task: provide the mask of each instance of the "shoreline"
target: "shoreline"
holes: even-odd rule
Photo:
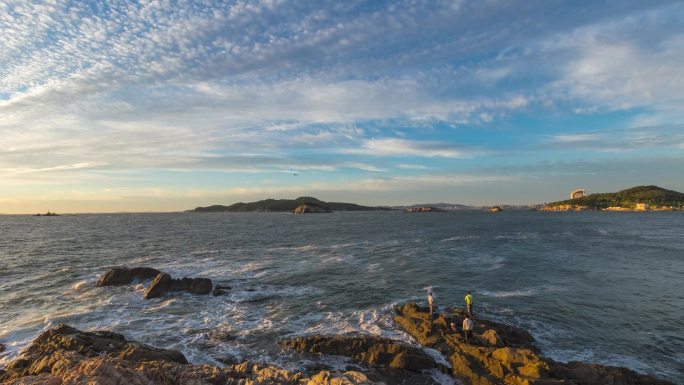
[[[670,382],[622,367],[601,365],[574,361],[563,363],[545,357],[530,333],[520,328],[484,319],[475,319],[475,327],[469,344],[464,343],[460,328],[464,312],[459,308],[446,309],[440,314],[431,316],[425,308],[411,302],[393,308],[395,326],[411,336],[420,348],[398,340],[359,333],[335,335],[312,335],[282,339],[274,343],[296,354],[324,357],[328,355],[347,357],[356,364],[339,371],[321,364],[301,371],[285,370],[271,363],[239,362],[224,361],[225,367],[189,363],[182,352],[154,347],[129,340],[123,335],[107,331],[83,331],[61,324],[42,333],[14,360],[0,370],[0,385],[27,385],[73,383],[91,383],[114,384],[110,378],[126,379],[131,382],[145,380],[152,384],[265,384],[352,385],[397,384],[414,385],[438,382],[433,378],[441,374],[466,385],[558,385],[567,384],[599,385],[610,382],[616,385],[674,385]],[[439,353],[428,354],[427,349]]]

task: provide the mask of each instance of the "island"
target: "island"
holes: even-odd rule
[[[216,205],[205,207],[198,207],[187,212],[198,213],[229,212],[292,212],[302,206],[307,206],[316,207],[316,211],[322,210],[326,212],[341,211],[388,211],[392,208],[364,206],[352,203],[332,202],[325,202],[313,197],[301,197],[294,199],[268,199],[255,202],[246,203],[240,202],[228,206],[220,205]]]
[[[572,199],[549,203],[544,206],[543,211],[676,211],[681,210],[684,205],[684,193],[666,189],[652,185],[647,186],[639,186],[613,193],[597,193]]]
[[[36,216],[46,216],[50,217],[55,216],[60,216],[60,215],[53,212],[48,211],[48,212],[44,214],[40,214],[40,213],[33,215]]]

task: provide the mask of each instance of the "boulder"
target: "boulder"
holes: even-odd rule
[[[195,294],[208,294],[212,291],[213,285],[211,280],[206,278],[191,278],[173,279],[168,273],[161,273],[156,276],[151,284],[146,290],[144,296],[145,299],[157,298],[169,292],[186,291]]]
[[[124,267],[113,267],[104,275],[99,279],[97,285],[99,286],[122,285],[129,284],[135,280],[149,280],[154,278],[161,272],[155,269],[146,267],[136,267],[132,268]]]
[[[5,351],[6,350],[6,346],[4,344],[0,343],[0,353]]]
[[[351,336],[315,336],[302,337],[280,340],[282,346],[309,353],[338,355],[350,357],[360,363],[383,366],[395,369],[402,369],[417,372],[438,367],[433,358],[420,349],[390,339],[367,335]]]

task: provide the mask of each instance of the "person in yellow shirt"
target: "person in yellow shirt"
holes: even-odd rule
[[[465,295],[465,300],[467,312],[468,315],[472,317],[472,312],[473,298],[470,291],[468,291],[466,297]]]

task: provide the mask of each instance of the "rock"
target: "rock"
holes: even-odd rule
[[[397,341],[379,337],[362,335],[363,336],[319,336],[299,337],[280,341],[280,345],[309,353],[321,353],[351,357],[358,362],[389,367],[395,369],[404,369],[410,371],[417,372],[438,367],[433,358],[421,350],[401,343]]]
[[[296,214],[315,213],[332,213],[331,209],[327,207],[311,204],[304,204],[299,206],[292,210],[292,213]]]
[[[309,385],[367,385],[374,384],[368,378],[367,376],[360,372],[356,371],[348,371],[344,373],[335,373],[328,371],[321,371],[310,379],[306,384]]]
[[[124,267],[113,267],[104,275],[99,279],[97,285],[99,286],[122,285],[129,284],[135,280],[147,280],[155,278],[161,272],[155,269],[146,267],[136,267],[132,268]]]
[[[640,374],[626,368],[583,363],[574,361],[566,364],[560,363],[556,363],[552,366],[551,377],[562,378],[584,385],[601,385],[605,384],[618,385],[672,385],[671,382],[655,379],[647,375]]]
[[[497,334],[496,330],[492,329],[488,329],[483,333],[481,335],[482,340],[486,341],[489,345],[496,347],[500,347],[504,346],[502,339]]]
[[[4,344],[0,343],[0,353],[5,351],[6,350],[6,346]]]
[[[156,276],[151,284],[146,290],[144,296],[145,299],[157,298],[169,292],[186,291],[195,294],[207,294],[211,292],[213,287],[212,280],[205,278],[191,278],[173,279],[168,273],[161,273]]]
[[[7,365],[4,371],[0,369],[0,385],[79,385],[83,384],[116,385],[136,384],[141,385],[258,385],[262,384],[285,385],[374,385],[364,374],[352,371],[341,373],[322,371],[308,378],[302,373],[285,370],[272,365],[265,365],[245,362],[221,368],[208,365],[192,365],[185,363],[185,358],[178,352],[155,348],[126,340],[122,335],[104,331],[84,332],[65,325],[43,332],[20,357]],[[147,352],[151,354],[130,354],[132,352]],[[167,354],[176,360],[168,360],[166,352],[176,352]]]
[[[43,373],[50,373],[56,365],[64,365],[75,355],[86,357],[109,357],[133,362],[154,361],[165,361],[184,364],[188,362],[180,351],[156,348],[146,345],[126,340],[122,335],[107,331],[83,332],[61,323],[56,327],[40,334],[26,350],[22,352],[22,357],[6,367],[6,375],[18,377]]]
[[[212,295],[217,296],[223,295],[227,293],[231,288],[230,286],[218,284],[213,288]]]
[[[490,321],[479,319],[475,320],[474,334],[478,337],[472,339],[471,345],[465,344],[460,336],[463,313],[459,309],[431,319],[427,308],[420,307],[413,302],[395,308],[397,314],[394,319],[400,327],[415,338],[420,344],[436,349],[449,358],[452,366],[452,375],[467,385],[597,385],[601,384],[622,385],[671,385],[671,383],[648,376],[639,374],[625,368],[612,367],[575,362],[566,364],[558,363],[540,356],[532,336],[523,329]],[[446,326],[452,323],[457,326],[456,333]]]

